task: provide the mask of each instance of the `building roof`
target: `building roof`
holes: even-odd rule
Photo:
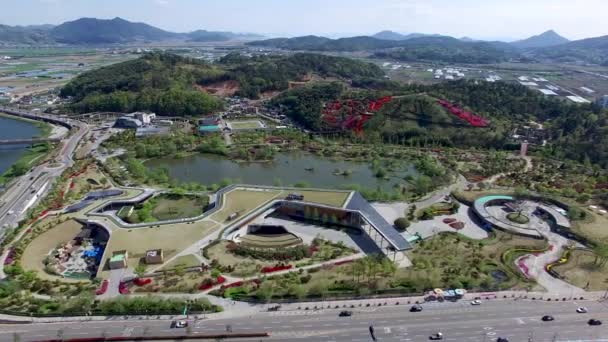
[[[396,250],[400,251],[408,249],[411,249],[411,244],[388,222],[383,218],[359,192],[355,192],[346,206],[347,209],[359,211],[366,219]]]
[[[204,126],[199,126],[199,132],[213,132],[221,130],[219,129],[221,128],[217,125],[202,125]]]

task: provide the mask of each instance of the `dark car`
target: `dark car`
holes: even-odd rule
[[[339,313],[339,317],[348,317],[352,316],[352,311],[348,311],[344,310]]]
[[[508,342],[510,341],[506,338],[500,337],[495,341],[498,342]]]
[[[554,321],[554,317],[549,315],[546,315],[542,317],[542,321]]]
[[[418,305],[415,305],[411,306],[411,307],[409,311],[412,312],[419,312],[423,310],[422,306]]]
[[[432,340],[443,340],[444,335],[441,333],[439,332],[429,336],[429,339]]]
[[[590,319],[588,322],[589,325],[596,326],[602,325],[602,322],[600,320],[596,319]]]

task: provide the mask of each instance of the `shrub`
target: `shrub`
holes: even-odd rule
[[[410,226],[410,222],[404,217],[399,217],[401,218],[397,218],[394,222],[395,227],[400,231],[404,231]]]

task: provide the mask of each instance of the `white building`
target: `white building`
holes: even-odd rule
[[[143,125],[150,125],[153,120],[155,120],[156,116],[156,114],[154,113],[136,112],[132,114],[135,118],[142,122]]]

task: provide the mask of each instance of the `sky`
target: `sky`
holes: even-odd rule
[[[516,40],[552,29],[571,40],[608,35],[608,25],[605,18],[608,11],[608,0],[1,0],[0,24],[11,25],[57,24],[83,17],[93,17],[107,19],[119,17],[132,21],[143,22],[174,32],[185,32],[201,29],[259,33],[270,36],[293,36],[313,34],[334,37],[370,34],[383,30],[391,30],[403,33],[422,32],[480,39]]]

